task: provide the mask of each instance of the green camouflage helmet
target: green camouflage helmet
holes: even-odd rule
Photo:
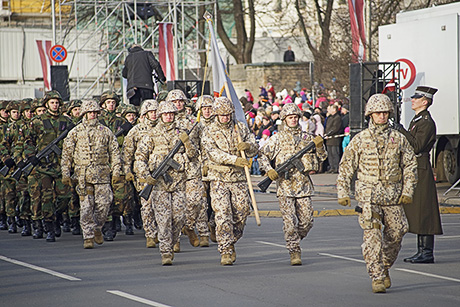
[[[136,107],[134,105],[128,104],[129,105],[125,105],[123,112],[122,110],[122,115],[123,117],[127,115],[129,113],[134,113],[137,117],[138,115],[138,111]]]
[[[101,110],[101,108],[98,103],[94,100],[83,100],[81,105],[80,116],[82,116],[87,113],[90,112],[100,112]]]
[[[291,115],[296,115],[300,118],[302,113],[301,112],[300,108],[294,103],[287,103],[289,104],[285,104],[280,114],[280,119],[283,120],[288,116]]]
[[[32,103],[31,107],[31,111],[34,112],[37,108],[42,107],[43,107],[42,99],[40,98],[35,98]]]
[[[183,100],[181,101],[187,102],[188,100],[186,96],[182,90],[178,89],[174,89],[169,92],[166,98],[166,101],[170,101]]]
[[[109,99],[112,99],[116,101],[116,106],[118,106],[120,101],[119,97],[113,92],[111,91],[106,91],[101,95],[100,102],[100,106],[102,106],[105,101]]]
[[[76,107],[81,107],[82,104],[82,100],[78,99],[73,99],[75,100],[71,100],[69,105],[68,108],[68,112],[71,112],[72,109]]]
[[[50,91],[46,92],[44,97],[42,101],[42,106],[46,107],[46,103],[51,99],[58,99],[61,105],[62,103],[62,98],[61,94],[57,91],[55,90]]]
[[[10,102],[9,100],[1,100],[0,103],[0,110],[5,109],[6,109],[8,105]]]
[[[158,109],[158,103],[156,100],[152,99],[146,99],[148,100],[144,100],[142,104],[140,114],[141,112],[141,116],[143,116],[149,112],[150,111],[154,111]]]
[[[233,103],[226,97],[219,97],[215,99],[215,102],[213,106],[214,113],[218,115],[224,115],[233,114],[235,110]]]
[[[213,107],[214,102],[214,98],[212,96],[208,95],[203,95],[198,98],[197,103],[196,105],[200,107],[198,108],[209,107]]]
[[[20,106],[21,102],[20,100],[14,100],[10,101],[6,108],[6,111],[16,110],[18,111],[20,110]]]
[[[160,103],[157,112],[158,112],[158,116],[161,116],[161,114],[166,113],[176,113],[178,112],[177,108],[172,101],[164,101]]]
[[[365,116],[368,116],[373,113],[378,112],[387,112],[391,113],[394,112],[394,108],[392,103],[390,99],[387,95],[383,94],[373,94],[369,99],[366,105],[365,114]]]

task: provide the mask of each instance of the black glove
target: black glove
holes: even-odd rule
[[[22,160],[17,164],[17,168],[20,169],[24,168],[26,164],[27,163],[23,160]]]
[[[14,167],[16,164],[13,159],[9,158],[4,161],[4,165],[5,165],[10,168]]]
[[[40,165],[40,161],[38,160],[36,156],[32,156],[28,158],[28,160],[33,166],[37,166],[39,163]]]
[[[399,123],[394,123],[393,125],[393,129],[394,129],[401,132],[403,130],[405,130],[403,126],[404,125],[402,125]]]

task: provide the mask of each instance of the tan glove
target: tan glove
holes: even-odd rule
[[[134,177],[133,173],[129,172],[126,174],[126,181],[134,181],[135,177]]]
[[[250,147],[250,143],[245,142],[241,142],[237,144],[237,150],[240,151],[244,151],[249,149]]]
[[[350,197],[343,197],[345,198],[340,198],[338,199],[338,203],[343,206],[351,206],[351,202]]]
[[[269,169],[271,170],[268,170],[267,174],[269,178],[273,181],[278,179],[279,177],[279,175],[277,171],[273,169]]]
[[[404,195],[401,195],[401,196],[398,202],[399,205],[404,205],[411,204],[412,202],[412,198],[408,196]]]
[[[121,183],[125,180],[124,176],[113,176],[112,179],[112,184],[117,184]]]
[[[316,148],[320,148],[324,146],[323,145],[324,142],[322,137],[318,135],[319,136],[316,136],[313,140],[314,144],[315,142]]]
[[[238,157],[235,162],[234,165],[241,167],[248,166],[249,166],[249,161],[243,158],[239,157]]]
[[[187,133],[185,132],[181,132],[179,135],[180,140],[184,143],[184,144],[186,147],[189,142],[190,144],[190,139]]]
[[[67,186],[71,186],[71,178],[69,177],[62,177],[62,183]]]
[[[202,175],[203,177],[207,177],[209,168],[207,165],[204,165],[202,168]]]
[[[148,176],[145,181],[148,185],[155,185],[157,181],[157,180],[150,176]]]

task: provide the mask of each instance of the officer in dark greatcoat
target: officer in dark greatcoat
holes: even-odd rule
[[[426,86],[417,86],[414,96],[411,96],[412,108],[416,113],[410,124],[408,131],[403,128],[399,131],[404,134],[414,149],[417,159],[418,183],[414,192],[413,203],[404,206],[405,211],[409,224],[409,232],[417,234],[417,243],[418,251],[414,256],[404,259],[405,262],[418,263],[433,263],[434,235],[439,235],[443,233],[440,216],[436,188],[430,160],[430,152],[436,140],[436,126],[428,110],[433,101],[433,96],[439,90]]]

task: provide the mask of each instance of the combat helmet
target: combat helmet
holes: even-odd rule
[[[122,115],[123,117],[129,113],[133,113],[137,115],[136,116],[138,115],[138,111],[136,107],[134,105],[128,104],[129,105],[125,105],[124,110],[123,108]]]
[[[200,96],[197,101],[197,106],[201,107],[199,108],[208,107],[213,107],[214,102],[214,98],[212,96],[208,95],[202,95],[204,96]]]
[[[224,115],[233,114],[235,110],[233,103],[226,97],[219,97],[215,99],[215,102],[213,106],[214,113],[218,115]]]
[[[140,115],[143,116],[149,112],[150,111],[156,111],[158,108],[158,103],[156,100],[152,99],[148,99],[143,101],[140,112]]]
[[[43,107],[42,99],[40,98],[35,98],[32,103],[31,106],[31,111],[34,112],[37,108],[42,107]]]
[[[5,109],[6,109],[10,101],[8,100],[1,100],[0,103],[0,110]]]
[[[72,109],[76,107],[81,107],[82,103],[82,100],[78,99],[73,99],[75,100],[71,100],[68,108],[68,112],[71,112]]]
[[[25,110],[31,109],[32,108],[32,104],[33,100],[32,98],[26,98],[22,99],[22,100],[20,104],[20,110],[21,112]]]
[[[20,109],[20,105],[21,101],[17,100],[14,100],[10,101],[6,108],[6,111],[16,110],[19,111]]]
[[[378,112],[387,112],[391,113],[394,112],[394,108],[392,103],[390,99],[387,95],[383,94],[373,94],[369,99],[366,105],[365,114],[365,116],[368,116],[373,113]]]
[[[51,99],[58,99],[60,104],[62,104],[62,98],[61,94],[57,91],[55,90],[50,91],[46,92],[42,100],[42,106],[45,107],[46,107],[46,103]]]
[[[160,103],[157,112],[158,112],[158,116],[160,116],[164,113],[176,113],[178,112],[177,108],[172,101],[164,101]]]
[[[114,92],[110,91],[107,91],[103,93],[100,98],[100,106],[102,106],[106,100],[111,99],[115,100],[116,102],[116,106],[118,106],[120,101],[119,97]]]
[[[182,90],[178,89],[174,89],[169,92],[166,98],[166,101],[173,101],[177,100],[188,101],[188,100],[185,94]]]
[[[98,103],[94,100],[83,100],[81,105],[80,116],[82,116],[89,112],[100,112],[101,110],[101,108]]]
[[[283,120],[288,116],[291,115],[296,115],[300,118],[302,113],[301,112],[300,108],[295,104],[293,103],[287,103],[289,104],[285,104],[280,114],[280,119]]]

